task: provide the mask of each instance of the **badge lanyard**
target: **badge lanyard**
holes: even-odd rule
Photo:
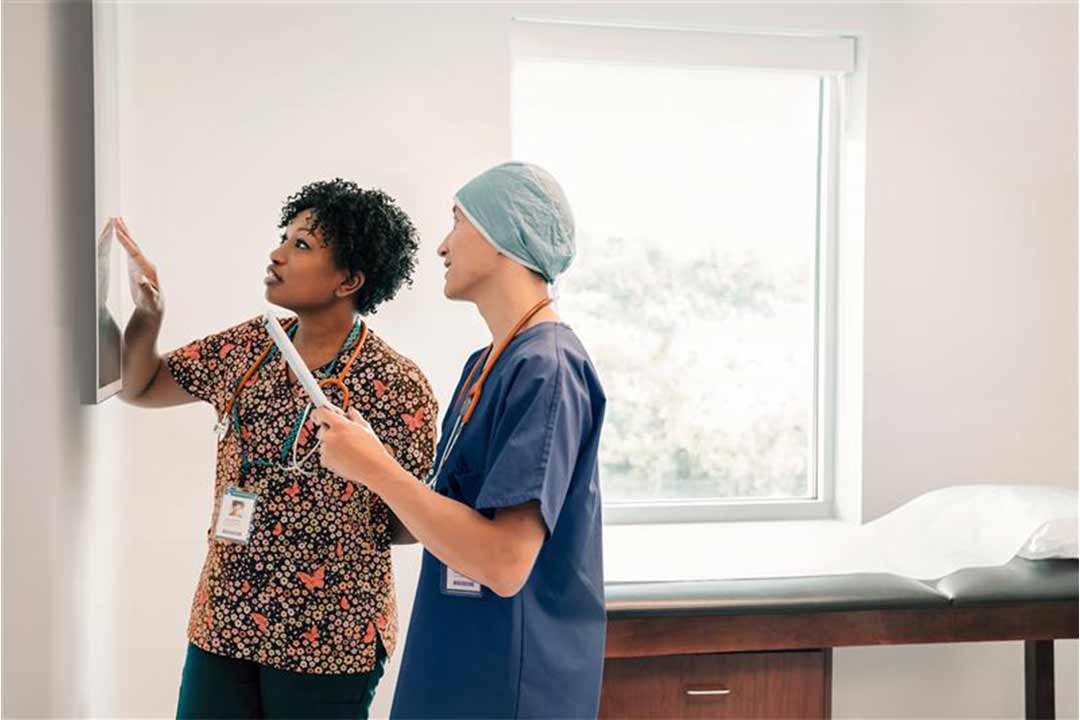
[[[456,414],[455,422],[451,430],[437,467],[427,480],[428,487],[433,488],[464,427],[468,422],[479,402],[484,384],[496,362],[510,343],[521,331],[526,323],[545,307],[554,301],[549,297],[544,299],[531,308],[516,324],[511,331],[500,343],[498,348],[494,348],[494,343],[488,346],[485,351],[474,363],[456,399],[452,409]],[[470,387],[473,376],[482,362],[483,368],[477,381]]]
[[[312,474],[301,467],[318,449],[319,442],[301,459],[297,460],[297,448],[300,431],[312,408],[312,403],[308,401],[298,415],[281,449],[279,463],[247,456],[243,448],[237,400],[252,376],[268,362],[278,350],[272,340],[253,365],[248,369],[234,389],[224,415],[215,428],[218,433],[219,440],[223,440],[232,428],[235,433],[237,445],[240,452],[243,465],[281,466],[287,471],[294,471],[306,475]],[[321,387],[334,386],[342,390],[343,400],[342,410],[347,410],[350,403],[350,393],[344,381],[366,340],[367,326],[363,321],[354,322],[354,326],[331,364],[331,372],[340,361],[343,354],[350,345],[354,345],[352,352],[340,371],[337,375],[318,381]],[[299,325],[293,318],[285,326],[291,340]],[[285,464],[290,452],[291,445],[291,463]]]

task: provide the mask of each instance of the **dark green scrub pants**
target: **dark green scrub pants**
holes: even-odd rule
[[[386,653],[380,639],[377,646],[376,666],[371,672],[350,674],[315,674],[283,671],[253,662],[215,655],[189,644],[182,676],[176,718],[337,718],[366,719],[379,681],[384,673]]]

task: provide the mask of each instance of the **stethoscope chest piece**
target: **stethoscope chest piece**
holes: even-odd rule
[[[215,424],[213,429],[217,439],[220,442],[224,440],[229,434],[230,425],[226,419],[222,418]]]

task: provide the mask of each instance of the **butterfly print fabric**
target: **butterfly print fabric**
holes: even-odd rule
[[[390,511],[377,496],[321,467],[317,452],[302,465],[308,476],[284,469],[292,460],[290,436],[309,399],[298,384],[289,380],[282,355],[275,351],[239,392],[235,404],[236,424],[218,445],[213,507],[207,555],[198,583],[188,626],[188,641],[206,651],[300,673],[366,673],[375,667],[377,634],[390,654],[396,645],[397,611],[390,551]],[[412,361],[399,354],[369,329],[364,345],[344,380],[355,406],[402,466],[422,481],[431,469],[438,407],[427,380]],[[192,395],[213,405],[218,417],[224,416],[234,389],[271,341],[259,317],[181,347],[167,356],[167,366],[176,382]],[[216,540],[212,528],[223,492],[232,485],[258,496],[248,544]],[[303,458],[316,446],[317,434],[309,419],[297,432],[297,458]],[[314,373],[320,379],[341,371],[334,362]]]

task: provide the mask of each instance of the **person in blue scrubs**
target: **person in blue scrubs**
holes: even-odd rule
[[[598,451],[606,401],[597,373],[579,338],[551,307],[548,286],[569,266],[574,254],[574,221],[562,189],[547,172],[531,164],[506,163],[479,175],[458,191],[453,207],[454,227],[438,250],[447,268],[444,292],[449,299],[473,301],[492,332],[492,344],[467,358],[443,424],[430,487],[407,473],[386,451],[359,414],[320,409],[314,416],[322,434],[321,461],[334,472],[364,485],[382,497],[401,524],[397,536],[410,536],[424,545],[423,563],[391,715],[395,718],[579,718],[597,715],[602,674],[606,619],[602,563],[602,528]]]

